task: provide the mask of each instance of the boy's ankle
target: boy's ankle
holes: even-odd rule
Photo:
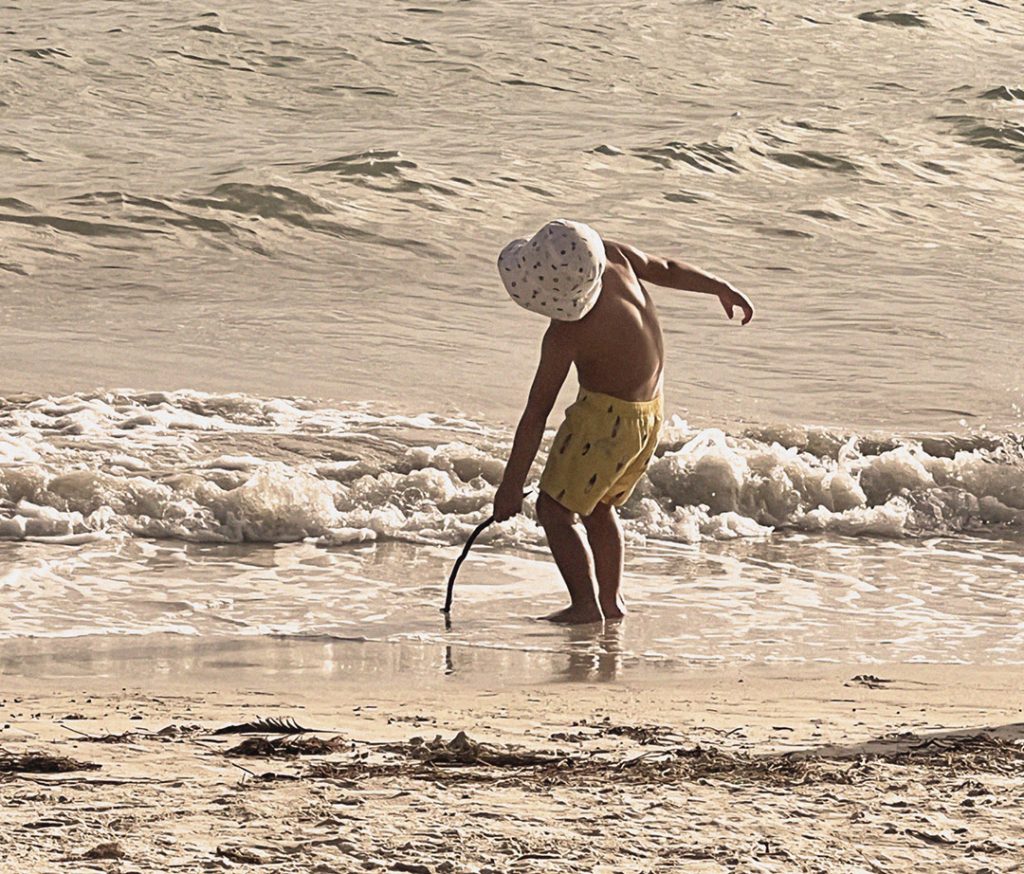
[[[621,598],[617,598],[609,601],[600,601],[600,607],[601,611],[605,618],[622,618],[627,612],[626,607]]]

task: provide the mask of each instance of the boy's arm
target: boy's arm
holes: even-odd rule
[[[566,333],[566,325],[553,321],[543,338],[540,359],[525,408],[518,425],[510,455],[494,501],[494,517],[499,523],[519,513],[522,505],[524,484],[541,442],[546,422],[573,360],[573,350]]]
[[[754,313],[752,304],[744,294],[727,282],[695,267],[676,260],[653,257],[631,246],[620,243],[609,243],[617,248],[628,261],[639,279],[657,285],[684,290],[716,295],[719,299],[729,318],[733,318],[734,308],[738,306],[743,312],[742,325],[748,324]]]

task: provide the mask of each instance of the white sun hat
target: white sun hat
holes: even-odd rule
[[[545,225],[530,240],[518,239],[508,243],[498,256],[498,269],[507,292],[521,307],[559,321],[575,321],[584,317],[594,306],[600,293],[606,261],[604,244],[598,233],[586,224],[557,218]]]

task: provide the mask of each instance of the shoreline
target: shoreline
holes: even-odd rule
[[[713,675],[765,677],[828,677],[836,684],[858,675],[901,675],[924,687],[943,687],[955,677],[980,676],[993,678],[999,688],[1016,688],[1024,705],[1024,682],[1015,682],[1021,666],[1015,662],[980,664],[974,662],[878,659],[747,657],[730,659],[720,656],[671,657],[622,647],[621,626],[561,626],[536,620],[538,640],[503,644],[460,636],[457,629],[446,636],[378,639],[329,633],[241,635],[190,635],[160,632],[124,634],[0,638],[0,681],[6,684],[32,678],[101,681],[105,676],[115,681],[125,676],[145,677],[147,683],[235,687],[240,681],[285,692],[294,689],[294,679],[315,677],[339,686],[365,684],[369,678],[394,687],[450,688],[453,683],[471,688],[511,682],[514,687],[543,687],[556,684],[648,687]]]

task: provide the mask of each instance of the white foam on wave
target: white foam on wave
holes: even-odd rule
[[[380,416],[364,405],[340,411],[301,400],[206,395],[198,392],[138,393],[122,392],[0,403],[0,538],[76,543],[115,537],[148,537],[213,542],[285,542],[309,539],[326,546],[389,539],[445,544],[461,542],[489,513],[509,442],[473,421],[425,415]],[[622,514],[628,537],[635,542],[650,538],[688,543],[767,535],[778,528],[898,537],[996,528],[1024,531],[1024,469],[1019,438],[919,440],[855,436],[790,427],[731,435],[717,429],[694,430],[675,417],[664,432],[661,451]],[[484,532],[483,541],[532,548],[543,542],[529,500],[524,515]]]
[[[768,526],[849,534],[900,536],[971,530],[995,524],[1024,529],[1024,466],[1019,445],[1001,452],[983,449],[960,450],[948,458],[929,455],[918,441],[910,440],[877,453],[862,451],[856,438],[848,439],[832,457],[749,437],[727,437],[721,431],[703,431],[678,450],[665,453],[650,466],[648,483],[643,487],[645,511],[658,521],[682,508],[706,508],[713,519],[733,513],[733,518]]]

